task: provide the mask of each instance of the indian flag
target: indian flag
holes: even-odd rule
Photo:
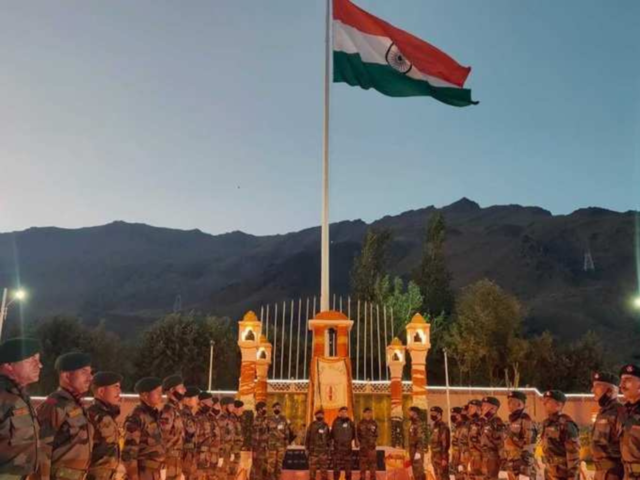
[[[372,15],[356,6],[349,0],[333,0],[333,80],[368,89],[373,88],[383,94],[394,97],[421,96],[430,96],[444,103],[455,106],[466,106],[479,103],[471,100],[471,90],[462,88],[472,68],[462,66],[449,56],[430,44]]]

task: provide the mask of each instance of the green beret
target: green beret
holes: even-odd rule
[[[620,372],[620,376],[627,375],[635,376],[636,377],[640,378],[640,367],[636,365],[630,364],[628,364],[623,367]]]
[[[244,406],[244,402],[243,402],[240,400],[235,400],[233,403],[234,407],[236,408],[240,408]]]
[[[91,366],[91,357],[87,354],[80,352],[71,352],[59,356],[56,360],[54,366],[57,372],[69,372],[79,370],[83,368]]]
[[[198,397],[200,401],[201,400],[205,400],[212,399],[212,394],[206,391],[201,391],[203,392],[200,392]]]
[[[184,381],[181,375],[176,374],[166,377],[162,382],[162,386],[164,391],[167,391],[184,383]]]
[[[157,389],[162,386],[162,380],[156,377],[144,377],[136,382],[134,387],[134,391],[139,394],[143,393],[147,393]]]
[[[186,398],[191,398],[199,396],[200,392],[200,388],[193,386],[188,386],[186,389],[184,396]]]
[[[232,404],[233,404],[234,401],[233,398],[229,397],[223,397],[220,402],[220,403],[222,406],[226,406]]]
[[[558,402],[562,403],[566,403],[566,395],[562,392],[558,390],[550,390],[546,392],[545,391],[544,398],[550,398],[557,401]]]
[[[262,401],[261,401],[256,404],[256,410],[260,410],[267,407],[266,402]]]
[[[620,385],[620,380],[618,376],[609,372],[605,372],[597,371],[592,374],[592,382],[601,382],[610,384],[616,386]]]
[[[524,403],[526,403],[527,399],[527,397],[525,393],[520,391],[513,391],[509,392],[508,397],[509,399],[513,398],[518,400]]]
[[[462,414],[463,410],[461,407],[454,407],[451,409],[451,413],[454,414]]]
[[[482,402],[480,400],[474,399],[475,400],[471,400],[468,405],[471,406],[481,407],[482,406]]]
[[[105,387],[115,385],[122,382],[123,378],[120,374],[114,372],[102,371],[93,375],[92,384],[94,388]]]
[[[37,340],[28,338],[12,338],[0,344],[0,364],[6,364],[19,362],[35,355],[36,354],[41,352],[41,348],[39,343]]]
[[[499,400],[495,397],[489,396],[483,398],[482,403],[487,403],[497,407],[498,408],[499,408],[501,404]]]
[[[442,414],[443,412],[442,408],[438,406],[434,406],[430,408],[430,411],[435,413]]]

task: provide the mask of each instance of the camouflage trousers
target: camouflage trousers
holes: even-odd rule
[[[596,470],[594,480],[622,480],[624,477],[624,468],[621,462],[610,461],[605,459],[601,461],[596,460],[594,461]],[[640,477],[640,471],[639,474]]]
[[[161,469],[150,469],[142,467],[138,467],[138,480],[161,480]]]
[[[370,474],[370,480],[375,480],[376,478],[377,458],[375,449],[366,449],[360,448],[359,455],[360,477],[361,480],[366,480],[366,473],[369,472]]]
[[[483,457],[481,452],[477,450],[471,450],[469,456],[468,479],[471,480],[481,480],[484,478],[483,467]]]
[[[182,460],[183,452],[179,451],[169,453],[166,459],[166,480],[180,480],[182,473]]]
[[[270,448],[268,451],[267,462],[267,478],[270,480],[280,480],[284,458],[286,451],[286,447],[278,447],[274,448]]]
[[[349,449],[343,448],[335,450],[333,454],[333,461],[334,469],[333,480],[339,480],[341,471],[345,471],[345,480],[351,480],[352,476],[352,452],[350,446]]]
[[[267,480],[268,470],[268,452],[265,450],[261,450],[253,453],[251,471],[250,476],[250,480]]]
[[[195,452],[191,451],[186,451],[188,452],[184,452],[181,467],[182,474],[184,475],[185,479],[192,478],[197,474],[197,463],[196,456]]]
[[[432,464],[436,478],[436,480],[449,480],[449,463],[448,454],[439,452],[437,453],[433,452],[431,460]]]
[[[329,454],[329,452],[309,452],[309,480],[316,480],[317,473],[318,469],[320,470],[321,480],[328,480]]]
[[[414,480],[426,480],[426,476],[424,466],[424,451],[419,451],[413,448],[410,448],[409,451],[412,469],[412,472]]]
[[[90,468],[89,472],[87,473],[86,480],[110,480],[114,478],[116,473],[116,469],[112,468]],[[0,480],[4,480],[2,476],[0,474]]]
[[[240,452],[234,452],[231,454],[233,458],[231,460],[231,456],[227,465],[227,480],[235,480],[237,476],[239,471],[240,457]]]
[[[535,476],[530,462],[529,462],[524,459],[510,459],[506,461],[506,467],[507,473],[509,480],[517,480],[520,474],[521,475],[529,477]]]
[[[500,455],[496,452],[484,452],[482,459],[482,472],[485,480],[498,480],[500,470],[501,462]]]

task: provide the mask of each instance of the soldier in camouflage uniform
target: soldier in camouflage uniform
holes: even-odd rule
[[[500,406],[500,401],[496,398],[490,396],[483,398],[483,415],[486,421],[485,422],[481,437],[482,455],[482,466],[483,475],[485,480],[498,480],[500,469],[504,459],[504,443],[505,427],[504,423],[497,413]]]
[[[193,402],[191,397],[188,398],[184,397],[181,402],[181,409],[180,414],[182,419],[184,431],[183,453],[182,464],[182,472],[186,480],[198,478],[198,422],[195,415],[195,409],[190,406]]]
[[[548,416],[544,421],[541,428],[541,438],[545,468],[545,480],[577,480],[579,476],[579,469],[580,457],[579,432],[576,424],[568,415],[561,413],[566,401],[566,396],[558,390],[546,391],[543,397],[543,405]]]
[[[457,480],[462,480],[462,477],[460,473],[460,467],[462,466],[461,451],[461,439],[460,437],[463,431],[464,422],[462,416],[463,407],[455,407],[451,409],[450,421],[454,429],[451,436],[451,468]]]
[[[431,462],[436,476],[436,480],[448,480],[449,476],[449,452],[451,441],[450,429],[446,423],[442,420],[443,411],[438,405],[430,408],[431,430],[429,445],[431,453]]]
[[[291,432],[290,423],[286,417],[282,413],[281,405],[277,402],[272,405],[273,414],[267,419],[268,437],[268,452],[267,477],[271,480],[279,480],[281,475],[283,461],[285,455]]]
[[[267,415],[267,407],[265,402],[261,401],[256,404],[256,416],[253,424],[252,433],[252,457],[251,480],[266,480],[267,476],[268,448],[268,441],[269,437]]]
[[[87,474],[92,455],[93,428],[88,419],[86,411],[81,402],[81,398],[89,391],[92,379],[90,356],[82,353],[76,352],[62,355],[55,361],[55,368],[58,373],[60,388],[49,396],[36,410],[40,427],[40,434],[42,453],[38,475],[41,480],[57,479],[72,480],[82,480]]]
[[[348,416],[348,411],[347,407],[340,407],[338,416],[334,421],[331,429],[332,447],[334,470],[333,480],[339,480],[341,470],[345,470],[345,480],[351,480],[352,468],[351,464],[352,460],[352,444],[356,437],[356,430],[354,422]]]
[[[242,417],[244,410],[244,403],[238,399],[233,402],[233,410],[231,413],[230,417],[234,431],[232,449],[232,453],[228,467],[227,474],[227,480],[235,480],[239,472],[239,469],[241,457],[241,452],[245,441],[243,429]]]
[[[624,476],[624,470],[621,457],[620,444],[627,409],[617,400],[619,380],[617,376],[607,372],[594,372],[592,376],[592,392],[600,407],[593,425],[592,432],[591,451],[596,470],[595,480],[622,480]]]
[[[162,404],[162,382],[159,378],[151,377],[146,377],[139,380],[135,385],[134,390],[139,394],[140,402],[127,417],[124,424],[125,438],[121,458],[127,473],[127,480],[159,480],[166,456],[160,423],[160,413],[159,409]]]
[[[460,451],[460,465],[455,473],[456,475],[456,480],[467,480],[469,473],[469,466],[471,457],[470,452],[470,440],[469,435],[470,431],[471,417],[469,412],[470,404],[468,404],[463,407],[461,416],[462,420],[458,435]]]
[[[483,461],[481,439],[485,424],[485,418],[480,413],[483,404],[478,400],[472,400],[469,404],[469,433],[468,440],[469,446],[468,455],[469,461],[467,471],[467,476],[469,480],[483,480],[483,471],[482,469]]]
[[[24,338],[14,338],[0,344],[0,477],[7,480],[18,480],[34,473],[37,469],[39,458],[39,427],[36,415],[29,396],[25,390],[27,385],[38,382],[42,365],[40,361],[40,345],[36,340]]]
[[[207,416],[211,433],[209,441],[209,468],[207,474],[207,479],[212,480],[216,479],[217,469],[217,464],[219,459],[220,447],[220,430],[218,425],[217,416],[213,410],[213,397],[209,392],[202,391],[198,397],[200,401],[200,411]]]
[[[366,480],[366,473],[369,472],[370,480],[376,480],[376,471],[377,465],[376,448],[379,431],[377,422],[373,418],[373,413],[371,409],[367,407],[363,411],[364,418],[358,422],[357,429],[357,439],[359,446],[360,480]]]
[[[212,445],[214,441],[214,436],[211,419],[209,415],[209,410],[205,405],[201,405],[199,400],[200,390],[195,387],[190,387],[194,393],[193,401],[197,408],[195,415],[198,427],[197,444],[199,453],[198,456],[198,469],[200,478],[206,479],[211,470],[211,460]],[[189,388],[187,393],[190,393]]]
[[[420,418],[420,409],[415,406],[411,406],[409,412],[410,423],[409,432],[409,454],[412,467],[412,471],[414,480],[426,480],[426,476],[424,468],[425,444],[425,438],[422,420]]]
[[[183,441],[185,435],[183,421],[181,417],[181,412],[182,408],[180,403],[185,393],[185,388],[183,378],[179,375],[171,375],[163,380],[162,388],[167,397],[167,401],[161,410],[160,415],[160,424],[162,431],[162,435],[166,453],[166,480],[179,480],[182,474],[183,448]]]
[[[199,398],[200,390],[196,387],[191,386],[186,388],[182,403],[183,410],[181,412],[185,428],[184,461],[183,459],[185,480],[204,480],[209,470],[209,445],[211,429],[208,417],[206,415],[199,412]]]
[[[535,477],[534,464],[534,453],[537,434],[537,430],[535,424],[525,409],[527,398],[523,392],[517,391],[513,391],[508,394],[508,406],[510,414],[508,418],[504,443],[504,454],[506,461],[506,467],[509,480],[518,480],[520,476],[530,477]]]
[[[222,409],[218,419],[218,423],[220,430],[221,441],[220,444],[220,454],[217,466],[218,468],[218,480],[227,480],[229,468],[233,458],[233,446],[235,442],[235,434],[236,430],[233,421],[233,399],[229,397],[224,397],[220,402]]]
[[[87,480],[110,480],[114,477],[120,461],[120,433],[117,418],[120,414],[120,398],[122,376],[113,372],[98,372],[93,376],[92,385],[94,400],[92,404],[87,410],[89,420],[94,427],[93,448],[90,467],[88,473]]]
[[[625,416],[621,442],[621,453],[625,475],[625,480],[636,480],[640,479],[640,366],[634,365],[626,365],[621,370],[621,390],[625,398],[626,417]]]
[[[320,471],[321,480],[328,480],[328,472],[331,443],[331,435],[329,426],[324,420],[324,411],[320,409],[315,412],[315,420],[308,426],[305,442],[309,464],[309,480],[316,480],[318,468]]]

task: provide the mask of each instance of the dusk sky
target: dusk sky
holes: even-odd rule
[[[97,1],[19,1],[2,3],[0,15],[0,167],[0,232],[19,230],[34,226],[84,227],[120,220],[215,233],[240,230],[256,234],[283,233],[319,224],[324,48],[324,0]],[[560,215],[588,205],[623,210],[640,209],[640,2],[636,0],[542,0],[531,2],[508,0],[356,0],[357,5],[439,47],[473,70],[467,82],[480,106],[452,108],[425,97],[398,99],[340,84],[332,84],[331,137],[331,221],[361,218],[367,221],[429,205],[444,206],[466,195],[484,206],[515,203],[540,206]]]

